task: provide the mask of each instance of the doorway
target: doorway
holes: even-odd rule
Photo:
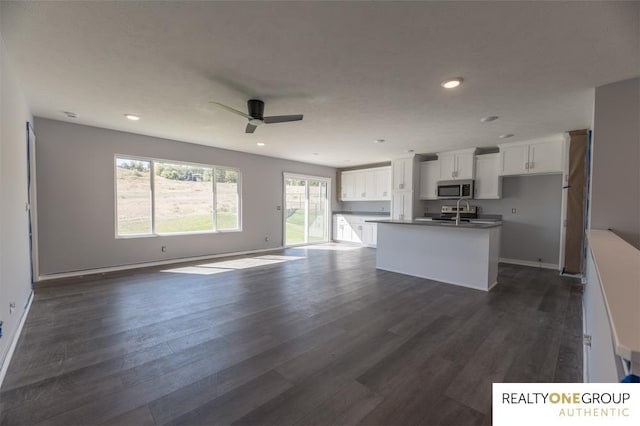
[[[284,173],[284,233],[283,240],[285,246],[291,246],[314,243],[328,242],[329,238],[330,208],[329,203],[330,179],[328,178],[299,175]]]

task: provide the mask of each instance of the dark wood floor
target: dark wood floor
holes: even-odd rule
[[[120,424],[124,425],[171,424],[305,424],[466,425],[491,423],[491,382],[573,382],[582,380],[581,323],[581,287],[576,281],[560,277],[553,271],[501,264],[498,286],[488,293],[377,270],[373,248],[339,251],[290,249],[274,255],[292,256],[292,261],[244,268],[238,262],[196,268],[194,272],[225,272],[206,275],[146,270],[39,287],[0,395],[0,425],[60,424]]]

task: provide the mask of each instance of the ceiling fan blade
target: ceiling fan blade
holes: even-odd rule
[[[276,116],[264,117],[263,120],[265,124],[280,123],[284,122],[299,121],[303,119],[303,114],[298,114],[300,115],[288,115]]]
[[[248,123],[246,127],[245,133],[254,133],[255,129],[256,131],[257,126],[253,125],[249,123]]]
[[[210,101],[209,103],[217,106],[228,111],[244,117],[248,119],[249,119],[253,118],[251,116],[245,113],[223,104],[218,102]]]

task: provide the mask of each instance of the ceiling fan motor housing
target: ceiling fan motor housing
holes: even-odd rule
[[[264,102],[256,99],[252,99],[247,102],[248,108],[248,114],[252,117],[259,120],[263,120],[264,108]]]

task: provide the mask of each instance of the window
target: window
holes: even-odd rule
[[[173,233],[199,232],[214,231],[213,216],[214,206],[213,202],[212,169],[188,165],[155,162],[154,196],[155,200],[155,231],[162,234]]]
[[[151,181],[151,163],[147,161],[140,161],[121,158],[116,158],[116,165],[117,223],[117,234],[124,236],[143,234],[148,234],[152,232],[152,204]]]
[[[240,174],[238,170],[219,167],[164,161],[116,157],[116,236],[144,236],[161,234],[196,233],[240,230]]]

